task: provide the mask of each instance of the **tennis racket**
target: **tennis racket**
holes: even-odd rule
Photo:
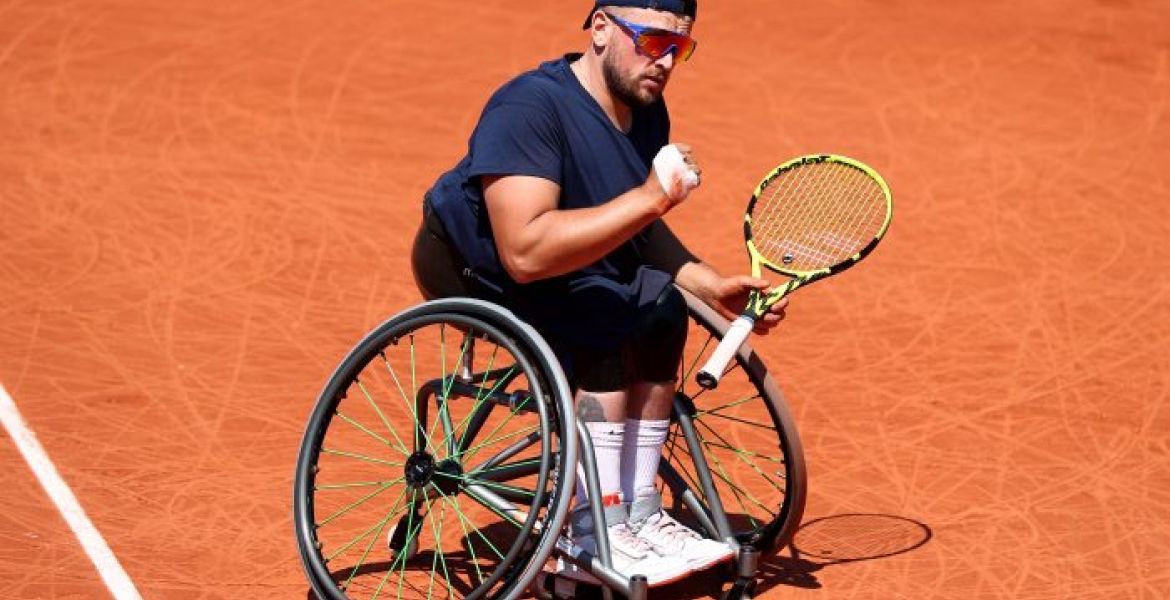
[[[780,299],[802,286],[840,272],[860,261],[872,251],[888,229],[892,215],[892,199],[888,186],[876,171],[856,160],[836,155],[808,155],[785,162],[767,174],[754,191],[745,215],[744,230],[753,276],[760,277],[762,266],[790,278],[786,284],[766,294],[752,289],[745,311],[732,324],[716,349],[696,376],[699,385],[708,389],[715,388],[732,359],[747,338],[755,323]]]

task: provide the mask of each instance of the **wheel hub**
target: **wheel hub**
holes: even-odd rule
[[[404,471],[405,480],[411,486],[417,488],[421,488],[427,485],[433,476],[435,469],[435,462],[432,456],[428,453],[423,451],[413,453],[409,456],[405,464]]]
[[[449,496],[457,494],[461,486],[463,473],[461,466],[458,462],[452,459],[446,459],[438,464],[435,469],[435,474],[438,475],[434,480],[434,485],[444,494]]]
[[[430,453],[423,451],[418,451],[408,457],[404,467],[404,478],[409,486],[420,489],[432,484],[444,494],[451,495],[458,493],[463,475],[462,467],[456,460],[448,458],[437,463]]]

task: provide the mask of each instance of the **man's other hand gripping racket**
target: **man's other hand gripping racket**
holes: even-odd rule
[[[874,249],[888,229],[892,216],[892,197],[886,183],[876,171],[856,160],[834,155],[810,155],[793,159],[773,169],[757,186],[747,207],[744,224],[745,239],[754,277],[761,277],[762,266],[791,279],[767,294],[752,290],[742,315],[734,321],[721,342],[697,375],[697,380],[703,388],[714,388],[757,321],[778,301],[799,287],[842,271],[863,259]]]

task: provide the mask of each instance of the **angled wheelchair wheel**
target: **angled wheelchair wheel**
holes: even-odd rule
[[[297,463],[294,497],[295,530],[303,565],[316,594],[324,600],[393,598],[512,599],[520,595],[543,567],[560,532],[571,498],[577,447],[569,387],[553,353],[535,331],[495,304],[464,298],[428,302],[394,316],[371,332],[344,359],[323,388],[306,430]]]
[[[775,552],[789,542],[802,518],[806,493],[806,475],[803,454],[795,424],[783,396],[758,356],[745,344],[716,389],[706,390],[695,383],[695,374],[719,342],[729,323],[695,297],[685,293],[690,313],[690,328],[679,374],[675,414],[664,450],[659,472],[664,499],[679,519],[716,538],[721,511],[725,522],[740,544],[753,548],[765,557]],[[691,440],[684,434],[688,428],[694,433]]]

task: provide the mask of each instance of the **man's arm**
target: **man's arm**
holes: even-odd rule
[[[746,305],[748,294],[751,289],[764,290],[771,286],[767,280],[748,276],[724,277],[713,268],[704,263],[687,248],[662,220],[658,220],[649,227],[645,256],[650,265],[671,274],[677,285],[690,292],[727,318],[733,320]],[[783,319],[788,299],[784,298],[774,306],[755,326],[757,333],[765,333]]]
[[[653,173],[647,182],[600,206],[568,210],[558,209],[559,185],[543,178],[526,176],[482,177],[484,196],[501,262],[511,277],[520,284],[564,274],[584,267],[604,257],[664,214],[679,202],[666,195]]]
[[[712,268],[704,263],[685,246],[664,221],[660,219],[651,224],[647,231],[648,235],[644,256],[650,265],[671,275],[679,286],[705,300],[710,299],[723,277]]]
[[[699,183],[699,170],[688,145],[671,144],[662,148],[654,160],[647,180],[640,185],[601,205],[581,209],[559,210],[560,186],[549,179],[522,175],[482,175],[480,181],[498,253],[503,267],[516,282],[523,283],[558,276],[580,269],[604,257],[685,199]]]

